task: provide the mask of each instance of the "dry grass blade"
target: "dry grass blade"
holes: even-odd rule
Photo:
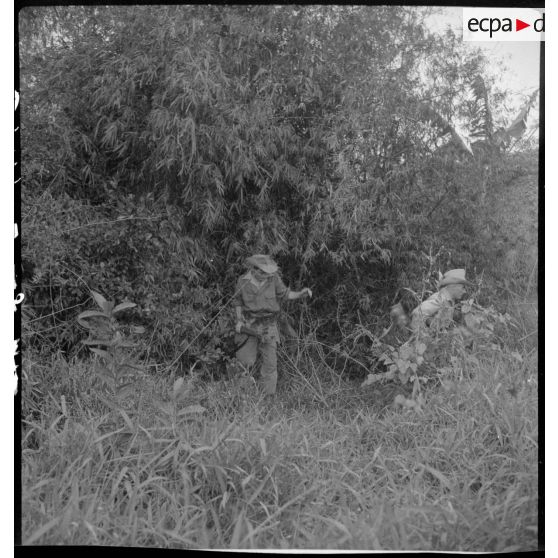
[[[234,525],[234,529],[230,541],[229,548],[233,549],[237,549],[241,547],[239,547],[241,534],[244,522],[245,516],[244,510],[242,510],[239,515]]]
[[[252,537],[267,528],[268,524],[287,509],[295,503],[305,497],[309,494],[317,490],[317,485],[306,490],[300,494],[296,496],[283,505],[270,515],[251,532],[250,534]],[[242,539],[241,543],[244,544],[246,536]]]
[[[134,432],[136,429],[130,418],[127,413],[123,409],[119,409],[119,412],[123,418],[130,431],[130,432]]]
[[[264,487],[272,476],[273,473],[276,467],[276,464],[273,464],[265,478],[263,479],[258,487],[254,493],[252,494],[247,503],[247,507],[251,505],[256,499],[263,489]]]
[[[61,517],[56,517],[43,525],[38,529],[29,537],[24,541],[23,545],[30,545],[41,538],[44,535],[56,526],[61,521]]]

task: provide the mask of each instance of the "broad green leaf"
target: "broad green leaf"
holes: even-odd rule
[[[397,359],[396,362],[397,367],[400,373],[402,374],[406,373],[407,370],[409,366],[409,362],[405,360],[399,359]]]
[[[137,306],[135,303],[129,302],[123,302],[114,307],[112,311],[113,314],[115,314],[122,311],[127,309],[136,307]]]
[[[96,317],[101,318],[108,319],[108,316],[102,312],[92,310],[88,310],[81,313],[76,318],[79,323],[83,326],[89,329],[94,326],[86,321],[86,318]]]
[[[413,351],[413,347],[409,346],[410,345],[405,345],[400,348],[399,353],[400,359],[404,360],[408,360],[412,357]]]
[[[102,310],[107,314],[110,312],[109,305],[108,301],[99,293],[95,291],[91,291],[91,293],[94,299]]]

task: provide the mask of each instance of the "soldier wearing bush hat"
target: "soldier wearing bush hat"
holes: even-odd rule
[[[292,291],[285,286],[278,273],[278,266],[269,255],[257,254],[246,259],[248,271],[240,277],[237,283],[234,302],[236,317],[236,342],[241,345],[236,354],[239,361],[246,366],[253,366],[260,355],[261,361],[261,379],[264,391],[267,395],[272,395],[276,392],[277,376],[277,360],[276,351],[277,345],[280,341],[277,321],[282,302],[312,296],[310,288],[304,288],[300,291]],[[258,337],[241,333],[242,326],[247,326],[253,331],[257,333]]]
[[[471,285],[466,279],[466,274],[465,269],[453,269],[446,272],[441,278],[438,283],[438,292],[432,295],[413,310],[411,314],[411,328],[415,334],[432,322],[435,318],[441,322],[451,321],[453,314],[454,304],[464,296],[466,291],[466,286]]]

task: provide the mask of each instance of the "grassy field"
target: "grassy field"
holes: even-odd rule
[[[537,548],[538,511],[538,449],[537,354],[532,342],[517,343],[516,351],[496,347],[479,353],[459,352],[441,378],[424,385],[422,409],[409,409],[392,404],[397,393],[408,394],[408,387],[391,383],[360,387],[361,380],[344,379],[306,352],[282,357],[277,398],[265,401],[251,377],[241,375],[209,382],[192,373],[179,383],[173,376],[137,372],[132,390],[120,407],[110,408],[99,399],[99,360],[67,362],[59,357],[46,365],[24,358],[22,544],[109,545],[182,548],[391,549],[478,551],[532,550]]]

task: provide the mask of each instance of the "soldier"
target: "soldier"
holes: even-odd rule
[[[268,395],[275,395],[277,380],[277,364],[276,347],[280,340],[277,321],[281,303],[286,300],[295,300],[306,296],[311,297],[313,292],[308,288],[303,288],[300,292],[292,291],[285,286],[278,274],[278,266],[268,255],[256,254],[247,259],[248,272],[239,278],[236,288],[236,294],[234,303],[236,315],[236,343],[241,345],[236,354],[239,361],[246,366],[254,365],[259,354],[261,358],[261,376],[264,392]],[[260,338],[240,333],[243,325],[247,326],[259,334]]]
[[[465,279],[465,269],[453,269],[445,273],[438,284],[438,292],[432,295],[412,311],[411,316],[411,330],[415,333],[425,331],[426,327],[434,325],[443,327],[448,325],[454,319],[454,305],[458,301],[466,294],[466,286],[472,284]]]

